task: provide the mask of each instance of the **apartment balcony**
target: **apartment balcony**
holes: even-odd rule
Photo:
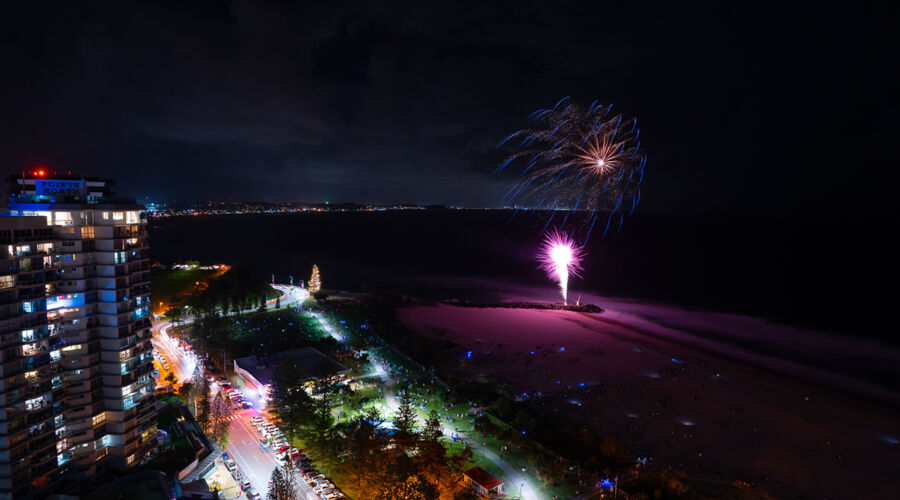
[[[131,284],[133,285],[150,284],[150,272],[142,272],[137,274],[133,274],[131,277]]]
[[[41,343],[24,344],[22,347],[22,356],[26,357],[37,356],[35,355],[43,354],[48,352],[48,346],[46,342]]]
[[[94,354],[83,355],[76,358],[67,359],[63,362],[66,369],[71,370],[82,369],[97,365],[100,361],[100,353],[92,353]]]
[[[0,255],[0,276],[18,273],[16,261],[9,256],[5,249]]]
[[[27,274],[20,274],[17,279],[15,286],[20,287],[31,287],[37,285],[41,285],[45,284],[46,274],[42,267],[35,272]]]
[[[129,271],[133,273],[137,272],[148,271],[150,270],[150,264],[144,261],[139,262],[132,262],[129,267]]]
[[[8,425],[4,425],[5,429],[0,430],[0,436],[6,436],[17,435],[21,431],[28,430],[28,426],[26,420],[23,418],[18,418],[21,414],[19,416],[15,416],[9,419],[8,418],[9,424]]]
[[[23,369],[27,371],[34,371],[51,364],[52,359],[49,354],[39,354],[32,357],[27,358],[23,364]]]
[[[21,403],[23,401],[21,389],[24,385],[24,377],[21,375],[16,375],[6,379],[0,379],[0,385],[8,388],[4,390],[0,388],[0,412],[4,409],[12,409],[14,405]],[[0,417],[1,421],[4,417]]]
[[[20,359],[15,359],[2,364],[0,364],[0,380],[11,378],[16,378],[23,373],[24,360]]]
[[[58,464],[60,466],[68,462],[74,458],[73,454],[67,451],[66,451],[57,456]]]
[[[29,426],[48,420],[53,417],[53,404],[41,401],[40,406],[34,406],[30,409],[26,408],[26,420]]]
[[[0,366],[6,363],[20,359],[22,355],[21,351],[17,346],[10,347],[4,348],[0,351]]]
[[[0,461],[0,480],[7,477],[12,479],[12,484],[14,488],[17,486],[28,482],[29,478],[28,471],[30,467],[26,459],[27,457],[27,453],[19,457],[11,457],[9,462]]]
[[[54,434],[50,434],[34,445],[39,448],[32,448],[30,442],[28,447],[32,449],[31,461],[32,473],[35,473],[35,467],[39,470],[45,471],[51,468],[56,468],[56,443],[60,438]],[[49,467],[52,462],[53,466]],[[51,458],[54,461],[50,462]]]
[[[20,290],[18,299],[21,301],[27,300],[40,299],[45,298],[45,290],[43,286],[39,286],[34,289]],[[39,285],[43,285],[43,283],[39,283]]]
[[[29,439],[39,439],[45,436],[49,433],[54,433],[55,427],[50,423],[46,422],[36,426],[34,426],[29,429],[28,432]]]
[[[67,328],[62,332],[61,337],[65,340],[67,344],[79,344],[98,339],[99,328],[95,328],[76,330],[71,330]]]
[[[29,435],[27,427],[24,427],[19,430],[10,433],[4,436],[0,435],[0,448],[7,449],[13,448],[27,442],[29,439]]]
[[[49,393],[53,390],[52,388],[51,381],[45,378],[37,383],[29,381],[28,386],[24,390],[24,394],[27,399],[31,399],[44,394]],[[35,378],[35,380],[39,380],[39,378]]]
[[[0,376],[0,392],[8,393],[8,392],[24,387],[26,384],[24,377],[20,373],[6,377]]]
[[[125,250],[146,249],[150,246],[148,244],[143,238],[137,238],[137,241],[129,241],[127,238],[125,241]]]
[[[15,289],[12,289],[2,293],[0,293],[0,306],[4,306],[16,304],[20,301],[18,294]]]

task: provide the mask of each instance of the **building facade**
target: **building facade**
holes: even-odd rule
[[[11,179],[9,210],[0,219],[42,220],[50,238],[42,244],[49,253],[44,258],[45,272],[44,295],[41,299],[48,338],[48,344],[59,348],[50,352],[51,365],[61,374],[63,389],[58,406],[54,394],[53,419],[60,408],[64,430],[54,435],[57,467],[81,465],[88,473],[106,466],[123,469],[138,465],[153,445],[157,433],[152,358],[150,312],[150,270],[145,220],[139,218],[142,207],[131,200],[114,197],[111,181],[68,176],[52,176],[44,172]],[[27,330],[44,333],[41,325],[31,329],[31,319],[26,317],[19,322],[29,326],[15,330],[23,339]],[[2,483],[4,457],[0,454],[0,479]],[[6,491],[0,483],[0,497]]]
[[[45,218],[39,217],[0,218],[0,496],[11,496],[13,492],[26,490],[34,483],[40,484],[48,481],[66,460],[65,379],[58,326],[48,321],[46,307],[46,289],[54,283],[53,252],[57,242]]]

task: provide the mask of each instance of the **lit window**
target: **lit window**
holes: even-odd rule
[[[54,220],[54,225],[61,226],[72,226],[72,217],[71,212],[53,212]]]
[[[104,220],[108,220],[109,218],[109,212],[102,212],[102,217]]]
[[[124,212],[113,212],[113,220],[123,220],[124,218]]]
[[[97,425],[105,421],[106,419],[106,412],[102,412],[92,417],[92,423],[93,425]]]

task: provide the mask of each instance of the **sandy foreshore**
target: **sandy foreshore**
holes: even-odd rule
[[[445,369],[464,376],[483,375],[505,383],[517,393],[565,396],[564,418],[578,420],[597,432],[612,433],[621,438],[635,455],[652,456],[657,463],[677,464],[724,482],[751,481],[778,495],[809,498],[887,498],[894,494],[893,474],[900,456],[900,351],[880,343],[771,324],[763,320],[744,316],[685,310],[670,306],[584,295],[581,300],[604,308],[600,314],[550,310],[457,307],[445,304],[407,306],[398,312],[400,320],[416,331],[453,342],[461,350],[471,350],[474,358],[461,365],[450,355]],[[524,288],[505,292],[504,300],[554,299],[544,291]]]

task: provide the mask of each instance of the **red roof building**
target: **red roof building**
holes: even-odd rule
[[[500,480],[480,467],[473,467],[463,473],[465,483],[477,491],[478,495],[487,496],[504,493],[502,487],[504,483]]]
[[[338,352],[336,355],[336,359],[341,360],[349,358],[353,358],[357,357],[359,353],[355,350],[349,349],[351,350],[346,350]]]

